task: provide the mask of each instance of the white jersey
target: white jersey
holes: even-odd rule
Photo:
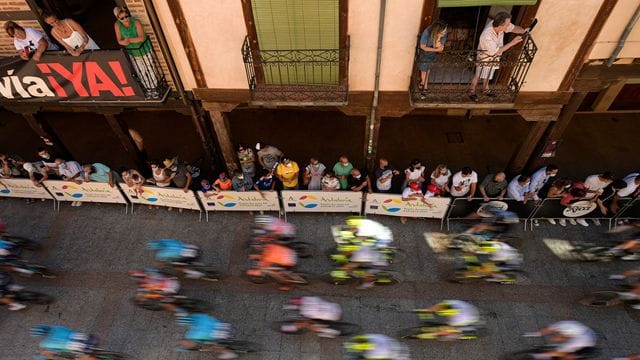
[[[574,353],[582,349],[595,346],[597,342],[597,336],[593,330],[579,322],[575,321],[561,321],[548,326],[552,330],[570,338],[566,342],[558,345],[556,351],[567,353]]]
[[[490,257],[491,261],[500,262],[508,262],[520,259],[520,255],[518,250],[505,243],[501,242],[495,242],[495,245],[499,247],[499,249],[493,253],[492,253]]]
[[[451,306],[459,312],[455,315],[454,315],[449,318],[448,325],[457,327],[461,327],[468,326],[476,324],[479,320],[479,313],[476,307],[466,302],[458,300],[448,300],[444,301]]]
[[[370,342],[373,346],[373,349],[366,351],[364,355],[369,359],[382,359],[405,360],[409,360],[409,354],[406,347],[395,340],[387,336],[378,334],[368,334],[367,336]]]
[[[367,219],[363,219],[359,226],[357,231],[356,236],[361,237],[373,238],[378,240],[377,246],[382,246],[389,245],[393,240],[392,232],[389,228],[377,222]]]
[[[340,320],[342,311],[340,305],[332,302],[325,301],[318,297],[303,297],[300,306],[300,314],[305,317],[311,319],[330,321],[336,321]]]
[[[376,266],[384,266],[388,264],[386,260],[382,254],[378,251],[368,246],[362,246],[352,254],[349,261],[356,263],[369,263]]]

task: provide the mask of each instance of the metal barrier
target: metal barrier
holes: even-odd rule
[[[35,186],[31,180],[29,179],[11,178],[13,179],[0,179],[0,197],[35,199],[53,200],[54,211],[56,208],[56,198],[43,186]]]
[[[134,210],[134,204],[169,207],[183,209],[197,210],[200,214],[198,219],[202,220],[202,208],[198,201],[196,196],[192,190],[185,191],[179,188],[161,187],[149,186],[145,185],[140,189],[131,188],[124,183],[120,183],[121,188],[129,201],[131,202],[131,214]]]
[[[254,191],[241,192],[229,191],[212,192],[206,194],[201,191],[197,191],[198,197],[202,205],[206,215],[206,221],[209,222],[209,211],[275,211],[280,213],[280,206],[279,197],[277,192],[266,191],[261,193]]]
[[[482,198],[472,198],[470,202],[465,198],[455,198],[449,207],[446,219],[447,227],[448,232],[450,229],[450,220],[476,220],[487,217],[493,216],[486,208],[490,206],[516,213],[519,219],[524,222],[524,230],[526,231],[529,219],[536,207],[535,203],[532,200],[524,204],[520,201],[512,199],[506,199],[500,200],[494,198],[487,202]]]
[[[408,200],[403,200],[402,195],[392,194],[371,193],[366,195],[365,209],[364,214],[375,214],[400,217],[425,218],[431,218],[440,219],[442,228],[444,219],[447,213],[451,199],[435,197],[426,199],[423,203],[422,199]]]
[[[620,205],[623,200],[627,200],[624,206],[620,206],[619,209],[614,217],[614,220],[640,220],[640,198],[621,198],[618,203]]]
[[[87,202],[104,203],[121,204],[125,205],[125,215],[128,211],[128,202],[115,183],[113,188],[108,183],[94,182],[83,182],[79,184],[70,181],[54,180],[47,180],[42,183],[57,201],[57,208],[59,212],[60,202]]]
[[[531,216],[530,220],[547,219],[559,220],[560,219],[574,219],[597,220],[607,221],[609,229],[616,215],[608,211],[606,215],[601,213],[596,203],[589,200],[581,200],[573,203],[568,206],[560,204],[561,199],[557,198],[546,198],[537,207],[535,212]],[[618,211],[618,215],[625,210],[632,199],[630,198],[619,198],[620,211]],[[531,222],[531,230],[533,230],[532,220]],[[604,204],[609,205],[608,202]]]
[[[282,200],[282,208],[286,221],[288,212],[345,212],[362,214],[363,192],[336,191],[332,192],[293,190],[284,190],[280,192]]]

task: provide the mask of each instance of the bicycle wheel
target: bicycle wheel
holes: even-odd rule
[[[376,272],[376,276],[375,285],[394,285],[399,283],[403,281],[404,277],[400,273],[393,271],[381,271],[377,273]]]
[[[219,281],[222,275],[211,266],[201,265],[197,265],[199,266],[194,266],[194,270],[201,272],[203,276],[199,278],[206,281],[213,281],[211,282]]]
[[[292,272],[287,272],[286,276],[288,279],[286,282],[290,284],[303,285],[308,285],[309,283],[305,274]]]
[[[140,300],[133,298],[132,300],[136,306],[137,306],[146,310],[155,311],[159,311],[164,310],[164,309],[159,301],[150,299]]]
[[[323,273],[320,277],[321,280],[330,284],[337,285],[344,285],[354,281],[355,280],[351,277],[345,278],[337,278],[333,276],[332,277],[332,272]]]
[[[305,328],[297,327],[294,321],[290,321],[284,320],[286,321],[280,321],[272,322],[271,327],[274,330],[285,334],[289,334],[296,335],[302,334],[307,331]]]
[[[427,328],[425,327],[413,327],[411,328],[403,329],[398,332],[398,337],[402,339],[420,339],[425,338],[426,333],[423,329]]]
[[[287,246],[294,250],[300,258],[307,258],[312,257],[312,256],[314,245],[310,243],[306,242],[299,241],[293,241],[295,242],[290,242]]]
[[[237,340],[226,340],[218,342],[219,344],[230,350],[231,350],[237,353],[251,353],[260,351],[260,345],[249,341]]]
[[[14,243],[15,244],[19,247],[27,250],[34,251],[38,250],[42,248],[42,245],[38,242],[34,240],[27,238],[19,236],[7,235],[2,236],[7,240]]]
[[[362,328],[360,325],[352,323],[336,321],[337,322],[333,322],[329,323],[329,328],[336,330],[340,332],[339,336],[350,336],[361,332]]]
[[[197,313],[206,312],[210,310],[209,304],[202,300],[197,299],[185,298],[177,298],[176,301],[176,305],[183,309],[187,310],[191,313]]]
[[[398,248],[390,248],[391,252],[391,253],[388,254],[388,258],[387,259],[389,264],[399,264],[405,261],[407,257],[407,252],[402,249]]]
[[[56,278],[57,276],[54,272],[50,270],[46,267],[41,265],[31,265],[32,270],[37,274],[44,278]]]
[[[480,280],[482,280],[482,278],[478,277],[470,277],[466,275],[466,271],[464,270],[451,270],[446,276],[446,281],[454,283],[458,283],[460,284],[476,282]]]
[[[579,300],[579,303],[582,305],[592,307],[610,307],[619,305],[623,302],[617,292],[609,291],[601,291],[599,292],[595,292]]]
[[[54,298],[48,295],[41,293],[27,290],[23,290],[16,294],[15,299],[20,302],[26,302],[35,304],[40,305],[46,305],[50,304],[54,302]]]

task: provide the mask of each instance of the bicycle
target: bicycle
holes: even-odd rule
[[[263,284],[271,279],[280,284],[287,285],[308,285],[307,275],[305,274],[285,269],[281,267],[258,267],[256,262],[252,262],[248,269],[245,273],[251,282],[258,284]]]
[[[625,292],[631,289],[632,286],[621,281],[620,283],[616,284],[616,289],[614,290],[592,292],[592,293],[578,300],[580,304],[588,307],[601,308],[620,306],[630,307],[631,308],[640,310],[640,298],[626,298],[620,295],[621,292]]]
[[[53,297],[39,292],[27,290],[19,289],[21,290],[9,290],[9,294],[6,296],[20,303],[28,303],[38,305],[49,305],[55,301]]]
[[[320,276],[322,280],[328,283],[336,285],[343,285],[358,282],[362,282],[367,275],[370,275],[366,269],[357,269],[349,270],[337,269]],[[402,275],[400,273],[393,271],[382,270],[376,272],[373,274],[375,278],[373,282],[376,285],[393,285],[398,284],[404,280]]]
[[[29,261],[15,259],[0,264],[0,271],[8,272],[17,274],[24,277],[30,277],[34,275],[38,275],[44,278],[56,278],[57,276],[53,271],[49,270],[46,266],[28,262]]]
[[[437,340],[443,341],[458,340],[473,340],[487,336],[484,326],[484,321],[480,321],[472,326],[464,327],[458,327],[457,331],[446,334],[440,333],[444,330],[452,327],[445,324],[447,323],[440,317],[422,309],[415,309],[411,311],[420,314],[423,325],[405,329],[398,332],[398,337],[402,339]]]
[[[204,301],[198,299],[194,299],[181,295],[168,296],[160,294],[148,293],[141,297],[137,296],[132,299],[135,305],[147,310],[154,311],[168,310],[175,311],[175,307],[184,310],[190,313],[195,313],[206,312],[210,310],[210,306]]]
[[[349,336],[361,332],[361,326],[353,323],[338,321],[322,320],[318,320],[307,318],[299,314],[298,309],[299,299],[292,299],[288,302],[294,305],[285,306],[285,310],[289,310],[286,315],[287,319],[282,321],[277,321],[272,323],[272,328],[275,330],[285,334],[302,334],[308,330],[316,332],[319,336],[323,336],[322,332],[318,331],[318,328],[330,329],[334,331],[333,336]]]
[[[164,265],[160,270],[168,275],[189,279],[196,279],[214,282],[221,280],[221,274],[212,266],[197,262],[190,263],[172,262]]]
[[[337,264],[344,264],[349,262],[349,257],[352,252],[356,250],[356,246],[352,245],[342,244],[344,245],[339,245],[335,248],[329,249],[325,252],[328,258]],[[389,264],[398,264],[403,262],[408,256],[406,252],[402,249],[391,246],[387,246],[378,248],[378,250],[386,259]]]

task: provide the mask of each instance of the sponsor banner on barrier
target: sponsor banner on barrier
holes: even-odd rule
[[[403,201],[401,195],[389,194],[367,194],[365,209],[365,214],[375,214],[408,217],[431,218],[441,219],[445,217],[450,202],[450,198],[430,198],[426,199],[427,205],[420,200]]]
[[[149,186],[142,186],[142,192],[138,192],[134,189],[129,187],[123,183],[119,183],[128,198],[133,204],[139,204],[170,207],[198,210],[201,210],[194,193],[190,190],[185,193],[182,189],[172,188],[164,188]]]
[[[0,197],[34,198],[45,199],[53,199],[51,195],[43,186],[35,186],[30,179],[0,179]]]
[[[361,213],[362,200],[363,194],[359,192],[338,191],[334,192],[310,191],[288,191],[286,190],[281,192],[285,212],[354,212]]]
[[[476,212],[479,216],[485,218],[489,218],[493,217],[496,210],[501,211],[506,211],[509,207],[507,203],[503,201],[493,200],[495,201],[490,201],[481,205]],[[493,210],[494,212],[490,211]]]
[[[43,183],[57,201],[72,201],[89,202],[112,203],[116,203],[127,204],[126,200],[117,187],[111,187],[108,183],[86,182],[79,184],[73,182],[57,180],[47,180]]]
[[[578,201],[574,203],[567,207],[563,210],[563,216],[573,218],[576,217],[582,217],[591,213],[597,208],[597,204],[595,202],[587,201]]]
[[[279,211],[280,209],[277,192],[266,191],[261,193],[265,196],[256,191],[241,192],[229,191],[222,191],[205,195],[202,191],[198,191],[197,193],[206,211]]]

